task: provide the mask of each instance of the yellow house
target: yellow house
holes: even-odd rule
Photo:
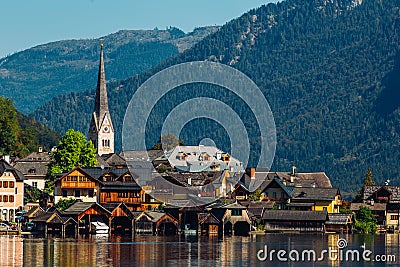
[[[342,204],[342,199],[339,188],[334,188],[302,187],[296,187],[293,189],[292,196],[289,206],[291,210],[300,210],[323,211],[325,210],[329,213],[339,213],[339,209]]]
[[[3,220],[14,221],[16,212],[23,209],[24,193],[24,184],[25,176],[19,171],[14,168],[8,163],[2,159],[0,161],[0,219]]]

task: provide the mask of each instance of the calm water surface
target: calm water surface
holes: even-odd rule
[[[183,236],[166,237],[146,236],[139,236],[127,238],[119,237],[96,237],[73,239],[46,239],[24,238],[17,236],[0,236],[0,266],[148,266],[354,266],[400,266],[399,261],[400,257],[399,234],[392,234],[371,236],[355,235],[342,235],[334,234],[330,235],[314,234],[269,234],[244,237],[227,237],[220,239],[211,237]],[[272,250],[283,250],[287,252],[286,259],[289,252],[295,250],[301,252],[305,250],[315,250],[318,259],[322,250],[330,248],[337,249],[337,243],[339,239],[345,239],[348,245],[341,250],[359,250],[361,254],[365,243],[365,249],[371,250],[373,255],[395,255],[397,262],[385,263],[359,261],[331,260],[327,255],[322,262],[302,261],[296,262],[292,261],[282,262],[278,260],[274,253],[272,263],[268,257],[265,261],[260,261],[257,257],[257,253],[266,246],[268,253]]]

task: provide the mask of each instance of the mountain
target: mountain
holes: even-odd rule
[[[13,99],[17,109],[25,113],[29,113],[55,96],[60,94],[83,91],[96,86],[96,76],[98,65],[99,39],[84,39],[82,40],[71,40],[54,42],[34,47],[0,59],[0,95]],[[170,27],[166,30],[124,30],[103,37],[105,46],[107,78],[111,80],[124,78],[144,71],[170,57],[189,48],[209,34],[215,32],[219,27],[208,27],[198,28],[187,34],[174,27]]]
[[[49,149],[56,145],[61,135],[33,119],[26,116],[16,110],[11,100],[0,96],[0,154],[5,154],[23,157],[31,152],[36,151],[39,146],[43,146],[48,149]]]
[[[121,131],[124,113],[128,102],[139,85],[156,72],[174,64],[198,60],[210,60],[229,65],[245,73],[259,86],[271,106],[277,128],[277,150],[273,170],[288,170],[294,164],[300,172],[315,171],[325,171],[332,180],[333,185],[339,187],[345,192],[353,193],[358,190],[368,166],[373,169],[375,182],[381,183],[389,178],[394,183],[400,183],[400,170],[397,165],[400,154],[400,13],[400,0],[288,0],[274,4],[269,4],[253,10],[227,23],[217,32],[208,36],[191,48],[144,73],[121,81],[111,81],[108,86],[110,107],[117,135],[116,139],[117,147],[121,148]],[[157,143],[160,125],[170,110],[182,101],[198,96],[216,97],[233,108],[246,123],[246,128],[250,133],[252,146],[257,148],[257,133],[254,117],[244,103],[240,102],[235,95],[205,86],[188,86],[187,90],[180,88],[163,97],[154,110],[148,124],[148,145]],[[87,133],[94,101],[94,90],[58,96],[32,113],[37,119],[62,132],[71,127]],[[198,120],[179,137],[186,144],[196,143],[200,137],[208,136],[218,139],[223,130],[210,121]],[[253,155],[249,162],[254,165],[257,155]],[[222,140],[222,147],[227,145],[226,140]]]

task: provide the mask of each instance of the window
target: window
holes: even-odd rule
[[[62,189],[62,197],[65,198],[68,196],[68,193],[66,189]]]
[[[273,192],[273,198],[276,198],[277,197],[277,193],[275,192]]]
[[[391,220],[398,220],[399,219],[399,215],[391,215]]]
[[[8,202],[8,196],[4,195],[6,196],[3,196],[3,202]]]
[[[3,181],[3,186],[4,188],[8,188],[8,181]]]
[[[37,188],[38,184],[37,182],[32,182],[32,187]]]
[[[270,197],[269,196],[268,192],[264,192],[266,198]]]
[[[110,198],[111,197],[110,192],[106,192],[106,198]]]
[[[94,190],[93,189],[89,189],[88,191],[88,195],[89,197],[93,197],[94,195]]]
[[[285,197],[285,193],[283,192],[281,192],[281,198],[284,198]]]
[[[103,147],[110,147],[110,140],[102,140],[102,143]]]
[[[74,196],[77,198],[81,197],[80,196],[80,191],[81,190],[77,189],[76,188]]]
[[[2,202],[2,196],[0,194],[0,202]]]
[[[28,173],[31,174],[35,174],[36,173],[36,169],[34,168],[32,168],[28,170]]]
[[[242,216],[242,210],[240,209],[234,209],[231,211],[231,215],[234,216]]]
[[[128,192],[119,192],[118,195],[119,198],[128,198],[129,196]]]
[[[15,196],[11,195],[9,197],[9,202],[14,202],[14,197]]]
[[[139,197],[139,193],[137,192],[131,192],[130,194],[130,198],[138,198]]]
[[[0,189],[2,186],[2,182],[0,180]]]

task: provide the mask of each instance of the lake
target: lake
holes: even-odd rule
[[[399,266],[400,248],[398,234],[384,234],[372,236],[360,235],[318,234],[267,234],[265,235],[253,235],[246,237],[233,236],[220,239],[215,237],[179,236],[166,237],[162,236],[146,236],[124,237],[93,236],[86,238],[71,239],[47,238],[25,238],[18,236],[0,236],[0,266],[155,266],[297,266],[385,266],[382,262],[372,261],[368,262],[363,260],[361,253],[371,251],[367,258],[372,260],[385,258],[394,261],[393,257],[387,255],[394,255],[396,261],[385,264],[389,266]],[[360,261],[356,261],[357,252],[360,257]],[[309,251],[315,251],[315,262],[313,258],[314,254]],[[331,248],[331,253],[329,258],[329,248]],[[342,260],[339,259],[342,252]],[[326,254],[321,252],[327,250]],[[340,250],[336,254],[335,250]]]

